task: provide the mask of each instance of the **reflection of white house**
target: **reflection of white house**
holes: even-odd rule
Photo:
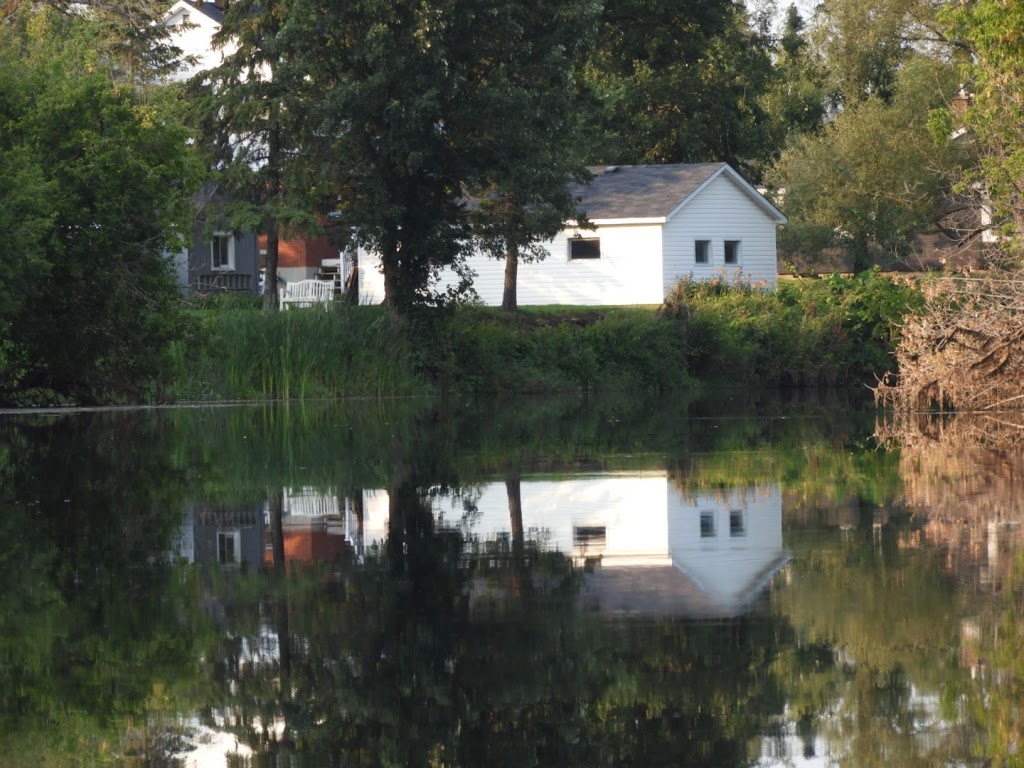
[[[582,607],[614,615],[712,617],[735,616],[745,611],[789,557],[782,544],[781,493],[777,486],[737,488],[715,493],[682,494],[662,472],[634,474],[592,475],[561,479],[522,479],[521,502],[525,538],[570,555],[578,563],[590,564]],[[440,498],[436,511],[441,525],[461,528],[466,535],[484,540],[509,538],[511,529],[505,484],[499,481],[474,489],[475,512],[465,512],[462,498]],[[370,491],[364,499],[366,543],[385,538],[387,533],[387,493]]]

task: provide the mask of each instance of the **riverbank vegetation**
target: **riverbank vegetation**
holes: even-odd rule
[[[405,321],[381,307],[334,305],[290,312],[264,311],[258,300],[213,303],[187,312],[187,335],[174,343],[169,363],[153,392],[161,400],[231,400],[398,396],[439,392],[477,393],[654,392],[694,390],[702,384],[727,387],[852,385],[870,382],[891,368],[893,335],[903,314],[921,302],[917,291],[874,271],[850,278],[786,281],[774,293],[744,284],[682,282],[661,307],[631,308],[557,307],[527,309],[514,314],[465,304],[424,313]]]
[[[83,4],[75,14],[54,2],[7,3],[0,32],[0,168],[11,182],[0,191],[0,233],[11,246],[0,254],[0,403],[18,405],[408,394],[433,390],[531,392],[683,388],[695,382],[809,386],[867,382],[891,369],[892,329],[915,299],[873,276],[808,282],[767,295],[753,288],[683,285],[661,310],[571,310],[510,318],[463,304],[465,293],[437,294],[433,280],[444,266],[458,271],[474,248],[525,261],[554,224],[538,210],[580,215],[565,198],[565,182],[586,177],[585,164],[730,161],[749,181],[786,191],[777,198],[792,222],[780,235],[782,261],[812,266],[839,252],[859,270],[884,256],[906,260],[912,237],[926,229],[977,243],[984,228],[999,242],[988,250],[1019,266],[1021,132],[1017,10],[987,0],[942,9],[924,0],[841,0],[821,6],[810,20],[763,3],[754,11],[727,0],[681,9],[670,3],[493,2],[334,6],[324,3],[238,0],[229,5],[217,43],[231,40],[220,66],[185,83],[168,76],[187,61],[161,37],[160,8],[148,0]],[[205,233],[200,220],[219,228],[267,235],[268,308],[274,303],[277,236],[312,234],[327,220],[338,247],[360,245],[383,255],[388,313],[361,307],[285,317],[239,308],[179,310],[169,257]],[[196,192],[216,187],[230,203],[196,211]],[[908,347],[900,360],[907,371],[929,357]],[[1012,335],[1016,308],[1002,308]]]

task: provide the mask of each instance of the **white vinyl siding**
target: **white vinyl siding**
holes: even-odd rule
[[[188,57],[189,61],[181,70],[173,75],[172,80],[185,81],[199,72],[209,70],[223,63],[224,58],[234,52],[238,47],[231,41],[222,49],[215,48],[212,43],[212,38],[219,30],[221,25],[201,11],[192,12],[187,2],[176,2],[163,19],[163,25],[168,28],[169,43],[181,50],[183,57]]]
[[[776,284],[776,221],[726,174],[717,176],[672,215],[665,224],[638,221],[634,223],[599,223],[591,232],[568,228],[546,244],[547,258],[535,263],[519,262],[517,302],[521,305],[657,305],[682,277],[704,280],[716,277],[732,280],[740,279],[774,288]],[[472,284],[485,305],[495,306],[501,304],[504,280],[504,260],[475,255],[468,262],[476,274]],[[379,259],[360,252],[360,303],[378,303],[384,299],[384,288]],[[571,259],[569,240],[575,236],[600,239],[600,258]],[[708,264],[695,264],[695,242],[709,240]],[[725,264],[725,241],[736,242],[737,264]],[[451,284],[451,275],[442,274],[439,290]]]
[[[775,288],[777,274],[776,251],[776,223],[725,174],[717,177],[695,197],[673,215],[666,224],[664,236],[665,249],[664,290],[668,293],[680,278],[689,277],[700,280],[718,277],[730,280],[743,279],[756,284],[763,280],[767,287]],[[694,243],[703,239],[711,241],[709,263],[696,265]],[[725,241],[739,242],[737,264],[725,264]]]
[[[644,225],[601,226],[595,231],[565,230],[546,245],[547,257],[541,261],[530,263],[519,261],[517,299],[522,306],[559,304],[578,305],[641,305],[660,304],[663,299],[661,263],[661,224]],[[474,287],[485,304],[493,306],[501,305],[504,283],[504,260],[474,255],[469,262],[475,273]],[[371,260],[360,255],[360,263],[363,270],[360,295],[361,303],[374,303],[383,300],[383,280],[379,272],[379,259]],[[600,258],[570,259],[569,242],[577,233],[583,238],[600,238]],[[439,288],[445,288],[451,275],[443,273]]]

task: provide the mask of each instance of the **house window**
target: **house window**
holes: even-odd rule
[[[730,536],[735,537],[741,537],[746,534],[744,514],[743,510],[730,510]]]
[[[702,538],[708,538],[716,536],[715,527],[715,517],[714,512],[708,511],[702,511],[700,514],[700,534]]]
[[[237,565],[240,561],[240,533],[238,530],[218,531],[217,538],[217,543],[218,563],[225,565]]]
[[[219,233],[214,233],[211,243],[211,247],[212,259],[211,266],[213,270],[233,270],[235,267],[235,248],[234,237],[227,233]]]
[[[730,240],[724,241],[724,263],[734,265],[739,263],[739,257],[740,241]]]
[[[569,242],[569,257],[571,260],[582,259],[598,259],[601,257],[600,238],[590,238],[572,237]]]
[[[696,240],[694,253],[695,259],[695,263],[700,264],[709,264],[711,240]]]

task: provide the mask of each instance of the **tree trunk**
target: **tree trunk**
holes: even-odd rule
[[[518,255],[518,245],[510,244],[507,249],[505,264],[504,281],[502,305],[503,310],[509,312],[517,312],[517,284],[518,264],[519,260]]]
[[[350,251],[351,255],[351,268],[348,275],[344,279],[345,302],[350,305],[358,305],[359,301],[359,271],[358,248],[353,247]]]
[[[521,477],[518,465],[507,473],[505,481],[510,518],[512,570],[512,593],[517,596],[521,596],[526,580],[526,571],[524,559],[525,551],[525,541],[522,510],[521,491]]]
[[[278,301],[279,223],[275,215],[270,215],[266,222],[267,252],[264,285],[264,306],[269,309],[277,308]],[[280,168],[281,146],[280,130],[277,122],[276,105],[271,104],[271,126],[268,136],[268,147],[267,164],[270,184],[268,206],[272,210],[281,191],[281,175]]]
[[[264,306],[269,309],[276,308],[278,301],[278,282],[277,277],[279,254],[279,239],[278,228],[276,220],[272,220],[271,226],[269,226],[266,235],[267,249],[265,273],[264,298]]]

